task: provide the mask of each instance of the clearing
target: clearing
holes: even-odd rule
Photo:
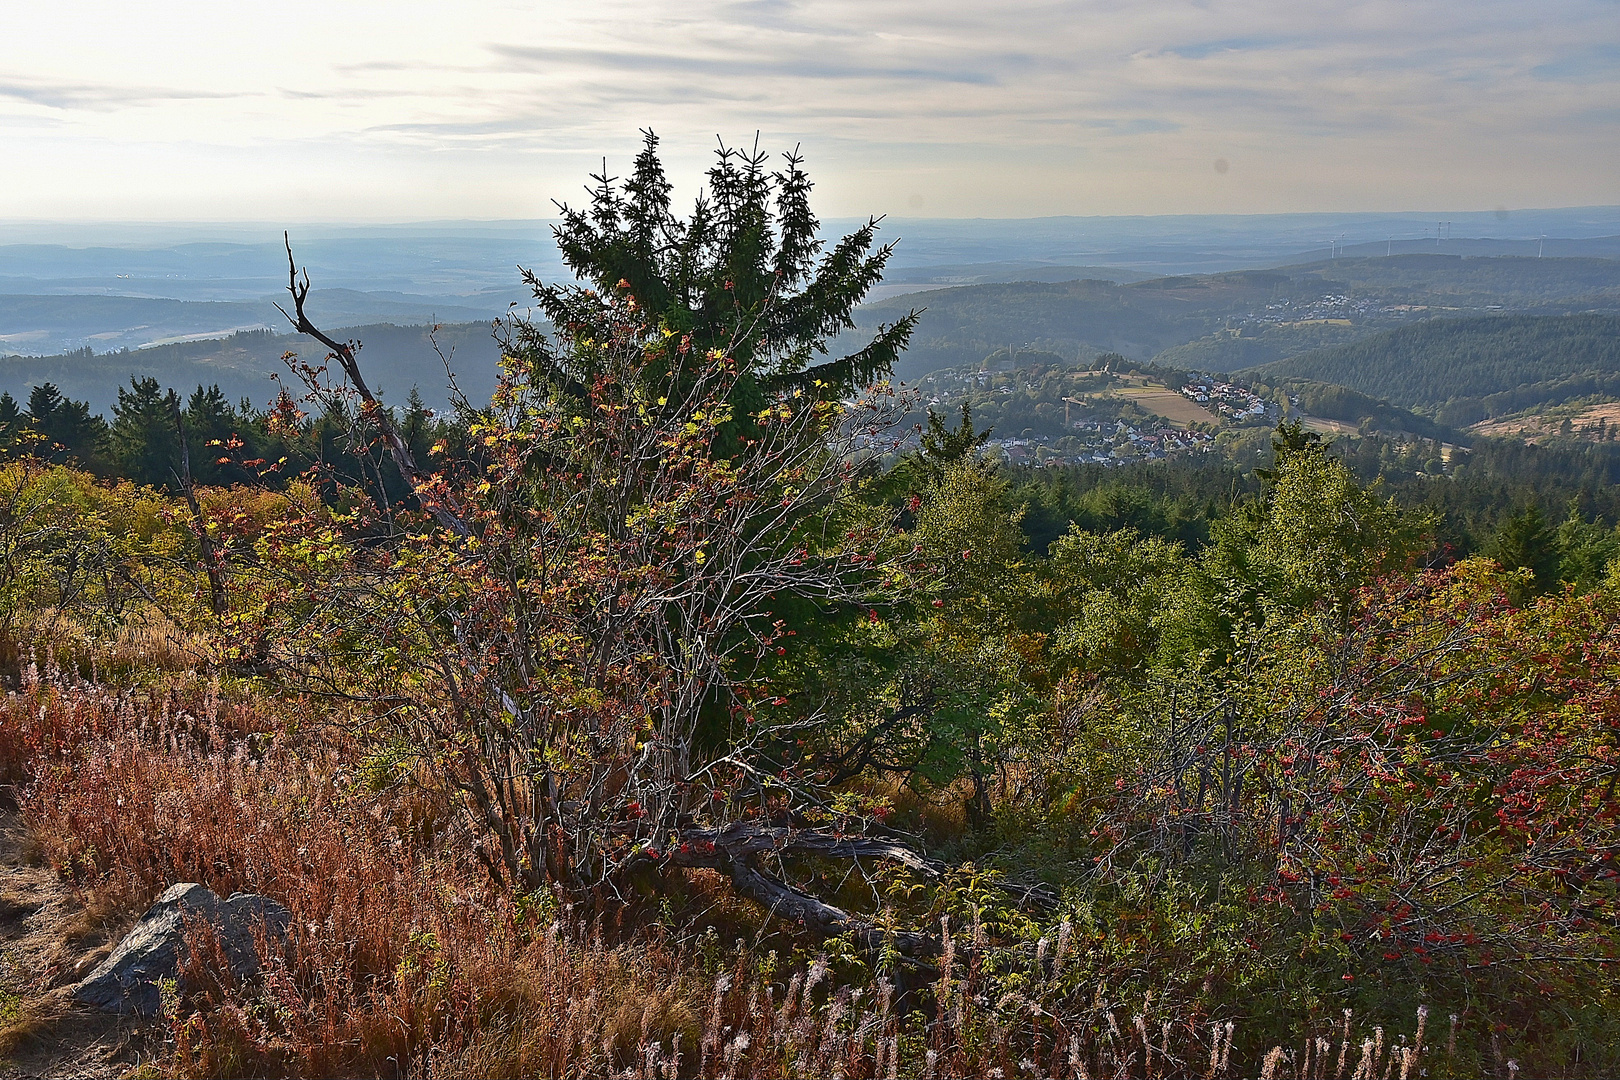
[[[1168,419],[1177,426],[1184,428],[1193,423],[1219,423],[1219,417],[1176,391],[1161,384],[1127,377],[1123,384],[1111,391],[1118,396],[1127,397],[1145,410]]]
[[[1599,436],[1598,425],[1602,422],[1604,436],[1620,428],[1620,401],[1612,401],[1550,408],[1532,413],[1520,413],[1475,423],[1468,430],[1480,435],[1505,438],[1521,438],[1531,444],[1563,434],[1563,424],[1568,420],[1570,427],[1569,436],[1595,442]]]
[[[1344,421],[1330,419],[1307,415],[1299,415],[1299,419],[1306,430],[1326,435],[1355,435],[1359,433],[1358,425]]]

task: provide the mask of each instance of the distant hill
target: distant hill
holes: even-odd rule
[[[1253,369],[1252,375],[1271,378],[1295,378],[1341,384],[1406,407],[1424,409],[1446,425],[1459,426],[1540,404],[1599,394],[1620,395],[1620,316],[1588,314],[1561,316],[1520,315],[1431,320],[1385,332],[1345,345],[1312,351]]]
[[[1440,317],[1483,315],[1494,311],[1545,314],[1596,311],[1620,314],[1620,260],[1581,258],[1465,257],[1442,254],[1415,254],[1370,258],[1342,258],[1273,269],[1157,278],[1123,284],[1105,280],[1035,281],[977,284],[891,296],[860,309],[863,329],[917,307],[926,309],[898,373],[908,380],[930,371],[977,362],[996,348],[1027,345],[1081,361],[1105,351],[1185,369],[1233,371],[1356,340],[1404,325]]]
[[[1016,282],[1066,282],[1080,280],[1097,280],[1115,283],[1130,283],[1162,276],[1158,274],[1112,267],[1088,265],[1052,265],[1028,262],[987,262],[923,266],[892,266],[886,270],[883,281],[869,294],[868,302],[875,303],[900,294],[965,285]]]
[[[152,376],[164,385],[188,392],[199,385],[218,384],[231,401],[244,397],[262,407],[276,395],[271,373],[289,382],[289,371],[280,358],[290,350],[309,362],[320,363],[324,351],[309,338],[260,330],[241,332],[223,338],[100,353],[85,350],[57,356],[0,356],[0,390],[24,400],[33,386],[51,381],[72,399],[88,400],[93,411],[107,413],[116,401],[118,387],[128,386],[131,376]],[[414,386],[431,408],[449,405],[445,368],[425,326],[399,326],[383,324],[336,329],[333,336],[362,343],[360,358],[369,382],[390,401],[403,402]],[[452,356],[458,383],[471,400],[486,400],[495,388],[500,353],[487,322],[442,324],[433,336],[446,356]]]
[[[1620,314],[1620,260],[1415,254],[1320,261],[1289,267],[1127,281],[1087,279],[968,284],[886,298],[858,310],[859,330],[846,336],[851,349],[865,343],[859,335],[914,308],[926,309],[896,373],[907,381],[941,369],[978,364],[998,349],[1041,349],[1072,363],[1110,352],[1180,370],[1228,371],[1265,369],[1265,377],[1347,385],[1364,394],[1427,412],[1454,428],[1537,404],[1588,394],[1620,394],[1609,358],[1616,337],[1609,327]],[[0,353],[47,351],[6,337],[39,331],[82,335],[35,358],[0,360],[0,388],[19,389],[48,380],[104,409],[131,373],[149,374],[176,386],[217,381],[229,392],[263,400],[283,350],[311,351],[304,339],[269,333],[229,335],[234,328],[278,324],[269,302],[208,303],[116,296],[8,295],[0,291]],[[445,400],[443,370],[419,327],[432,317],[457,319],[443,337],[458,344],[469,393],[486,394],[494,383],[496,352],[486,324],[425,296],[328,288],[315,293],[317,319],[361,337],[386,389],[402,395],[416,384],[431,403]],[[171,337],[214,337],[119,352],[118,344],[159,336],[141,326],[160,321]],[[1515,319],[1573,313],[1546,342]],[[967,275],[972,266],[936,263],[923,276]],[[1473,348],[1470,336],[1500,339]],[[1477,332],[1449,328],[1478,322]]]
[[[1270,385],[1262,378],[1253,378],[1251,385],[1262,390],[1272,385],[1298,401],[1298,412],[1306,417],[1335,421],[1373,432],[1391,433],[1465,444],[1471,441],[1470,436],[1422,415],[1344,386],[1297,379],[1281,379]]]
[[[1523,308],[1540,303],[1586,300],[1608,306],[1620,301],[1620,259],[1589,257],[1541,258],[1517,255],[1468,256],[1432,253],[1341,258],[1279,268],[1279,273],[1315,275],[1325,283],[1337,283],[1341,290],[1375,293],[1388,302],[1407,301],[1420,304],[1469,307],[1496,304]]]
[[[1241,271],[1223,274],[1152,279],[1123,285],[1100,280],[982,284],[905,295],[863,307],[858,316],[864,327],[895,318],[914,307],[926,310],[897,373],[907,379],[941,368],[977,363],[997,348],[1030,346],[1073,359],[1089,359],[1100,352],[1117,352],[1135,360],[1146,360],[1168,348],[1205,335],[1222,325],[1227,317],[1297,288],[1291,277],[1260,271]],[[1320,286],[1309,280],[1297,284],[1298,290],[1314,295]]]
[[[144,348],[186,339],[223,338],[240,329],[284,329],[288,323],[272,304],[285,301],[285,294],[240,301],[198,301],[131,295],[30,294],[0,292],[0,353],[39,355],[63,354],[89,347],[99,352]],[[387,323],[414,325],[494,318],[505,311],[507,301],[501,296],[463,298],[462,303],[424,296],[327,288],[311,296],[311,311],[324,324],[354,326]]]
[[[1219,332],[1167,349],[1153,358],[1156,364],[1180,369],[1219,372],[1234,372],[1259,366],[1314,350],[1357,341],[1379,331],[1375,327],[1347,322],[1343,324],[1320,322],[1269,327],[1240,335],[1227,332]]]

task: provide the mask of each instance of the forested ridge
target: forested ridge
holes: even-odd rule
[[[1463,256],[1439,253],[1341,258],[1286,269],[1294,274],[1307,270],[1348,290],[1378,290],[1387,296],[1412,302],[1475,306],[1493,303],[1520,306],[1562,302],[1585,306],[1615,302],[1620,284],[1620,261],[1605,258],[1506,256]]]
[[[1468,319],[1437,319],[1388,331],[1358,342],[1310,352],[1258,368],[1255,374],[1303,378],[1344,385],[1403,406],[1428,409],[1444,422],[1459,425],[1541,404],[1597,394],[1620,394],[1620,315],[1575,314],[1564,316],[1496,316]]]
[[[227,400],[236,403],[244,398],[262,409],[277,393],[271,376],[286,376],[283,353],[298,352],[319,356],[306,339],[294,334],[254,329],[222,338],[99,352],[88,348],[56,356],[0,356],[0,387],[18,397],[48,382],[68,397],[87,401],[94,411],[107,415],[117,402],[117,389],[128,386],[131,378],[148,378],[189,393],[196,385],[218,386]],[[334,334],[361,343],[385,398],[400,406],[414,387],[432,396],[429,405],[442,409],[449,405],[441,353],[454,359],[459,379],[469,394],[485,398],[493,390],[498,370],[499,351],[492,337],[489,321],[429,326],[374,325],[334,327]]]
[[[1298,423],[1243,428],[1233,451],[1114,468],[1014,469],[990,459],[972,409],[932,411],[888,380],[922,323],[908,306],[864,327],[855,314],[890,258],[877,221],[823,243],[802,159],[721,150],[690,216],[678,215],[652,134],[624,181],[598,177],[585,208],[565,208],[556,239],[575,281],[528,280],[537,316],[502,323],[500,384],[442,414],[377,395],[363,353],[320,327],[313,284],[289,247],[288,316],[326,359],[293,361],[282,393],[262,408],[134,378],[107,423],[55,388],[0,402],[0,674],[0,775],[31,845],[86,917],[64,924],[46,975],[0,1023],[6,1054],[58,1021],[53,995],[173,883],[263,894],[289,909],[285,936],[260,928],[257,972],[235,978],[200,925],[156,1015],[130,1026],[151,1069],[172,1076],[1327,1076],[1614,1075],[1620,954],[1620,506],[1611,444],[1462,447],[1376,432],[1332,443]]]
[[[912,294],[869,305],[861,317],[876,320],[889,310],[925,309],[910,350],[896,371],[907,379],[939,368],[977,362],[986,354],[1009,345],[1044,349],[1075,360],[1110,351],[1172,367],[1228,372],[1366,338],[1416,321],[1482,315],[1491,310],[1548,315],[1620,310],[1620,261],[1603,259],[1548,259],[1400,254],[1389,258],[1348,258],[1268,269],[1158,278],[1124,284],[1102,281],[1033,281],[965,286]]]

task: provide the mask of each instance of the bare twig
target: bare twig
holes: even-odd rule
[[[352,344],[339,342],[316,327],[306,314],[305,305],[311,286],[306,268],[302,282],[290,248],[290,236],[283,232],[289,264],[289,292],[293,299],[293,314],[277,304],[277,308],[299,332],[314,338],[327,348],[336,359],[363,402],[366,417],[380,432],[401,475],[415,489],[419,490],[429,483],[430,477],[419,468],[408,446],[394,422],[391,412],[379,402],[364,379]],[[469,539],[473,534],[463,515],[442,500],[434,499],[423,501],[441,526]]]

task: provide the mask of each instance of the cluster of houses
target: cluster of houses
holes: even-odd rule
[[[1060,410],[1055,418],[1048,413],[1039,421],[1032,420],[1027,409],[1018,411],[1009,429],[1029,424],[1020,435],[1004,435],[998,431],[985,448],[1009,464],[1038,468],[1078,465],[1115,465],[1156,460],[1215,450],[1214,430],[1183,430],[1163,418],[1142,415],[1152,410],[1129,407],[1130,397],[1092,396],[1093,391],[1075,390],[1086,397],[1055,397],[1066,390],[1042,385],[1043,404]],[[1227,423],[1244,425],[1276,422],[1282,418],[1283,408],[1244,386],[1209,375],[1195,373],[1178,392]],[[981,416],[975,412],[975,426],[998,419],[984,395],[1017,393],[1013,385],[999,385],[991,372],[962,368],[931,373],[920,381],[921,406],[940,409],[965,397],[979,396],[987,411]],[[1097,372],[1078,373],[1094,379]]]
[[[1278,405],[1241,386],[1213,379],[1195,379],[1180,388],[1180,393],[1189,399],[1223,416],[1236,421],[1278,420],[1282,411]]]
[[[1057,440],[1044,435],[1027,438],[994,438],[987,445],[987,450],[999,454],[1007,463],[1039,468],[1092,464],[1111,466],[1135,462],[1161,460],[1182,453],[1214,450],[1214,436],[1205,432],[1179,430],[1171,427],[1140,428],[1123,422],[1076,421],[1076,436]]]
[[[1427,307],[1384,304],[1369,298],[1354,299],[1345,295],[1329,293],[1308,301],[1300,301],[1284,298],[1268,303],[1263,313],[1252,311],[1229,321],[1228,326],[1235,330],[1248,325],[1260,326],[1319,321],[1348,323],[1358,319],[1400,319],[1427,312]]]

